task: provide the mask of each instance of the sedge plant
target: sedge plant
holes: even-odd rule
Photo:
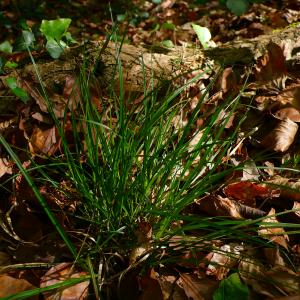
[[[234,239],[262,246],[269,245],[267,241],[253,235],[264,218],[250,222],[182,215],[185,208],[204,195],[217,189],[236,167],[224,162],[224,158],[234,143],[243,118],[228,135],[226,127],[229,120],[240,106],[240,94],[216,106],[205,119],[204,125],[197,126],[197,120],[204,117],[203,108],[218,75],[218,73],[202,93],[197,105],[191,110],[188,120],[179,128],[174,121],[188,104],[188,100],[182,96],[191,84],[196,83],[204,74],[197,75],[178,88],[169,83],[149,84],[144,76],[144,91],[142,99],[138,105],[131,105],[132,97],[125,92],[122,64],[117,54],[114,76],[106,93],[110,96],[103,99],[98,94],[101,104],[100,109],[93,104],[90,86],[96,82],[92,69],[84,62],[77,80],[77,85],[80,91],[80,100],[75,111],[66,111],[63,120],[58,119],[54,114],[51,102],[44,91],[44,97],[59,133],[61,140],[61,155],[51,159],[52,163],[48,165],[35,165],[32,171],[39,173],[39,177],[47,181],[55,187],[59,187],[57,176],[51,177],[52,172],[63,174],[59,180],[66,180],[77,193],[81,203],[72,217],[76,220],[78,228],[86,230],[85,236],[80,245],[75,246],[73,236],[64,231],[56,220],[40,194],[30,175],[30,170],[25,170],[12,150],[1,136],[1,142],[15,161],[29,183],[53,224],[73,255],[90,274],[96,297],[104,293],[103,286],[108,286],[112,279],[120,277],[128,266],[128,258],[138,243],[135,236],[140,220],[145,220],[153,229],[149,251],[143,254],[141,262],[149,265],[173,262],[188,248],[208,251],[213,246],[208,246],[207,241],[219,239]],[[200,238],[189,238],[188,232],[199,230],[206,233]],[[64,130],[67,120],[72,126],[72,137],[71,142]],[[174,235],[185,237],[173,247],[168,243]],[[167,248],[170,255],[161,259],[159,253]],[[182,221],[184,226],[172,226]]]

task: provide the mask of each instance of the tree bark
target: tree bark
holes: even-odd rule
[[[8,90],[5,80],[9,77],[17,78],[19,86],[25,89],[34,98],[40,94],[41,86],[36,70],[38,71],[44,87],[51,99],[58,102],[62,108],[66,103],[63,91],[67,78],[77,76],[79,68],[85,62],[89,71],[93,70],[103,89],[114,81],[118,84],[118,71],[115,66],[119,60],[122,66],[125,89],[129,91],[143,91],[145,83],[150,85],[161,80],[169,80],[183,73],[193,70],[203,70],[208,67],[213,69],[221,65],[250,64],[265,53],[270,42],[280,45],[284,43],[286,59],[292,60],[300,49],[300,25],[279,31],[252,39],[225,44],[219,47],[209,49],[204,51],[193,47],[182,47],[166,48],[158,46],[134,46],[125,44],[121,46],[113,43],[95,43],[91,42],[84,45],[70,48],[57,60],[51,59],[47,53],[35,56],[35,67],[28,57],[20,61],[18,69],[5,69],[5,73],[0,76],[0,113],[8,112],[13,107],[16,100]]]

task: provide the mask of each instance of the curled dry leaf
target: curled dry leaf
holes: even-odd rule
[[[298,274],[291,270],[285,267],[281,266],[277,266],[269,270],[265,273],[266,278],[269,278],[273,285],[276,286],[278,290],[282,291],[283,294],[292,296],[299,295],[300,287],[300,279],[299,274]]]
[[[287,118],[279,122],[272,132],[271,132],[264,137],[261,142],[261,145],[266,148],[277,152],[284,152],[288,150],[290,146],[294,141],[295,136],[298,130],[298,125],[294,122]]]
[[[9,296],[11,296],[18,293],[36,288],[36,287],[29,283],[28,280],[15,278],[5,274],[1,275],[0,276],[0,298],[3,299]],[[31,299],[38,299],[38,296],[34,297],[29,298]],[[12,299],[14,298],[10,298],[8,299]]]
[[[59,145],[59,140],[56,128],[54,127],[53,127],[49,129],[43,130],[37,127],[35,127],[31,136],[29,143],[29,147],[32,154],[41,154],[51,155],[58,149]]]
[[[12,174],[12,163],[5,158],[3,157],[1,157],[0,160],[0,178],[6,174]]]
[[[255,180],[259,180],[260,174],[258,169],[255,163],[255,161],[251,160],[250,160],[244,164],[243,170],[243,174],[241,180],[246,181]]]
[[[214,291],[217,287],[218,283],[216,281],[206,277],[204,274],[200,277],[193,274],[181,273],[180,274],[180,284],[182,285],[186,295],[189,299],[197,300],[201,300],[212,299],[212,296]]]
[[[272,179],[265,182],[265,184],[270,186],[275,185],[275,188],[280,190],[280,198],[285,199],[293,201],[300,202],[300,180],[294,180],[282,177],[277,175]]]
[[[237,265],[239,257],[240,257],[241,253],[244,249],[243,246],[236,244],[225,244],[227,245],[223,245],[218,249],[214,250],[211,258],[210,263],[207,268],[206,274],[215,276],[218,280],[221,280],[226,277],[231,268],[232,268]]]
[[[300,109],[300,84],[294,84],[296,85],[291,85],[291,86],[285,89],[278,95],[276,100],[280,102],[280,103],[284,105],[288,104],[297,109]]]
[[[279,119],[282,120],[288,119],[294,122],[300,122],[300,111],[297,109],[293,107],[287,107],[280,109],[275,112],[274,117]]]
[[[274,292],[276,296],[276,291],[274,287],[268,287],[267,283],[261,280],[264,276],[265,268],[257,259],[253,258],[248,258],[240,261],[238,268],[240,276],[247,285],[251,286],[254,291],[260,294],[266,295],[271,297],[274,296],[273,292]]]
[[[238,268],[241,276],[244,282],[250,286],[251,286],[254,291],[258,293],[269,297],[272,299],[278,299],[274,297],[277,297],[284,295],[288,295],[292,297],[299,294],[300,286],[300,279],[298,274],[284,266],[276,266],[268,270],[256,260],[250,257],[249,259],[241,261]]]
[[[260,229],[258,230],[258,234],[283,247],[287,249],[288,249],[288,245],[287,242],[289,239],[287,235],[285,233],[284,229],[278,225],[278,227],[273,226],[277,223],[280,224],[274,215],[276,213],[274,208],[273,208],[269,211],[268,216],[270,217],[265,218],[263,221],[264,224],[260,225]],[[267,225],[271,225],[272,223],[272,228]]]
[[[218,195],[216,196],[207,196],[198,200],[197,200],[192,204],[192,208],[193,212],[197,212],[198,211],[206,213],[210,215],[211,216],[230,216],[235,219],[243,219],[243,218],[239,211],[239,207],[238,203],[227,198],[224,198]]]
[[[157,277],[156,272],[152,269],[148,272],[149,273],[144,275],[139,278],[139,288],[142,292],[142,293],[139,298],[139,300],[154,300],[152,299],[159,300],[164,300],[163,295],[163,291],[162,293],[161,287],[158,281],[157,282]]]
[[[138,246],[133,249],[130,255],[130,262],[131,264],[137,261],[139,257],[140,257],[144,254],[149,250],[151,249],[152,229],[152,227],[150,223],[143,220],[140,220],[138,224],[138,228],[135,232],[135,234],[137,238],[137,242]],[[146,258],[147,256],[143,257]]]
[[[76,80],[75,76],[70,75],[66,75],[65,84],[63,92],[63,94],[68,101],[68,105],[71,110],[74,110],[77,106],[80,100],[81,93],[78,80]]]
[[[258,81],[267,82],[272,81],[276,81],[277,85],[284,86],[286,77],[285,57],[282,48],[278,45],[272,42],[270,42],[267,47],[267,53],[260,58],[258,60],[256,67],[256,77]]]
[[[64,281],[71,278],[79,278],[88,274],[85,272],[77,272],[73,269],[72,264],[68,263],[62,263],[48,270],[45,275],[41,279],[40,287],[42,288],[50,286]],[[87,299],[88,293],[89,280],[78,283],[78,284],[68,287],[62,290],[57,291],[53,291],[44,293],[45,300],[58,300],[56,299],[65,300],[71,300],[75,299],[82,300]]]
[[[270,265],[275,266],[286,266],[285,262],[280,252],[278,247],[273,247],[275,248],[264,248],[264,253],[267,261]]]
[[[178,283],[178,277],[177,277],[173,275],[158,275],[157,279],[160,285],[163,296],[163,300],[189,300],[185,293],[183,289]]]
[[[233,183],[224,188],[224,193],[229,197],[231,197],[243,204],[247,205],[251,207],[255,207],[256,203],[255,199],[256,197],[265,198],[270,197],[271,193],[271,190],[267,187],[262,186],[258,184],[247,181],[243,181],[241,182]]]

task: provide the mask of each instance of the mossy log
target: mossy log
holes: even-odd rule
[[[93,71],[103,89],[114,80],[118,81],[116,66],[117,60],[122,64],[125,88],[132,91],[143,91],[145,81],[149,86],[153,81],[169,80],[185,72],[193,70],[203,70],[208,67],[214,68],[220,65],[249,64],[253,63],[267,51],[267,47],[270,42],[283,46],[287,60],[295,59],[300,48],[300,26],[295,26],[252,39],[228,43],[221,46],[203,51],[194,47],[182,47],[167,48],[159,46],[142,46],[138,47],[126,44],[120,45],[112,43],[97,42],[90,42],[82,45],[69,48],[58,60],[51,59],[47,53],[34,55],[36,65],[33,65],[28,56],[20,61],[18,69],[5,69],[0,78],[0,114],[13,110],[16,99],[9,91],[6,84],[7,77],[13,77],[17,78],[19,86],[28,91],[31,96],[37,95],[41,87],[36,71],[37,69],[45,89],[52,100],[61,102],[61,106],[65,105],[66,100],[62,92],[67,78],[78,74],[80,67],[85,62],[89,71]]]

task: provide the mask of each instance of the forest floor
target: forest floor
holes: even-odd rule
[[[108,38],[114,43],[167,51],[175,47],[203,49],[192,24],[208,28],[211,35],[208,47],[230,45],[291,28],[299,31],[300,1],[263,1],[251,4],[246,12],[238,16],[217,1],[177,1],[173,0],[149,1],[111,1],[111,6],[91,0],[59,1],[19,1],[3,0],[0,4],[0,47],[0,241],[0,299],[133,299],[145,300],[266,299],[300,299],[300,141],[299,137],[300,107],[300,34],[295,33],[295,40],[286,39],[268,44],[265,52],[250,63],[236,63],[221,65],[218,58],[201,57],[209,70],[188,70],[166,82],[144,81],[137,92],[122,84],[126,73],[117,59],[115,63],[117,84],[104,87],[100,77],[93,82],[89,67],[78,68],[78,77],[66,76],[61,87],[60,75],[49,71],[53,79],[52,94],[46,96],[45,89],[49,89],[38,75],[39,62],[63,61],[63,58],[51,58],[45,47],[45,39],[40,30],[42,20],[72,20],[69,28],[72,38],[59,28],[71,47],[100,41],[104,52]],[[27,65],[32,65],[38,79],[22,78]],[[23,43],[22,30],[30,41]],[[63,99],[63,105],[52,104]]]

